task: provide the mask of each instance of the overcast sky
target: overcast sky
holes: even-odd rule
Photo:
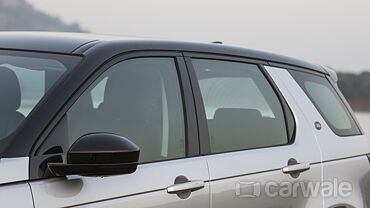
[[[340,71],[360,72],[365,69],[370,70],[370,0],[181,0],[51,0],[26,0],[34,4],[35,8],[59,17],[67,23],[78,22],[85,29],[95,33],[110,34],[118,34],[184,40],[190,40],[207,42],[219,40],[228,45],[233,45],[273,52],[298,58],[313,62],[331,66]]]

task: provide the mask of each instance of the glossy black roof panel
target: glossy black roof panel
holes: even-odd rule
[[[237,56],[261,60],[280,64],[287,64],[293,66],[302,67],[316,71],[326,73],[326,71],[317,65],[296,59],[288,57],[270,53],[236,47],[227,46],[219,44],[172,41],[156,40],[148,38],[144,38],[121,36],[98,35],[85,33],[62,33],[40,32],[0,32],[0,49],[12,49],[36,51],[59,53],[65,53],[82,54],[93,51],[106,53],[107,56],[134,50],[165,50],[174,51],[197,52]]]
[[[101,35],[85,33],[68,33],[46,32],[0,32],[0,49],[14,49],[36,51],[46,52],[61,53],[71,53],[75,50],[90,42],[93,42],[99,40],[129,40],[144,39],[142,38],[121,36]]]
[[[47,51],[61,53],[69,53],[82,45],[94,40],[82,37],[71,37],[71,36],[54,33],[24,32],[0,32],[0,49],[15,49],[35,51]]]

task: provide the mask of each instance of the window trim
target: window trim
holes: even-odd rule
[[[65,115],[71,107],[86,90],[96,80],[106,71],[116,64],[123,61],[139,58],[173,58],[176,65],[177,73],[182,100],[184,119],[186,153],[185,157],[180,158],[168,159],[171,160],[182,159],[197,156],[199,156],[199,146],[198,131],[196,122],[197,122],[193,97],[189,77],[182,54],[178,52],[156,51],[145,51],[135,52],[136,51],[117,56],[110,59],[101,64],[98,68],[94,70],[86,80],[82,80],[77,91],[69,97],[67,101],[59,111],[57,115],[49,123],[47,127],[41,135],[32,149],[30,157],[30,178],[34,179],[39,178],[37,175],[37,170],[40,164],[49,155],[41,155],[40,151],[46,143],[51,133],[63,119]],[[163,160],[159,161],[153,161],[140,164],[169,161],[167,160]]]
[[[264,67],[264,65],[269,65],[268,62],[238,57],[198,53],[192,53],[186,52],[184,56],[187,68],[189,72],[190,80],[192,86],[196,109],[198,122],[198,130],[200,142],[200,151],[201,155],[209,155],[227,153],[232,152],[236,152],[266,148],[285,146],[293,144],[295,140],[296,128],[296,121],[293,114],[291,109],[280,91],[275,83],[272,78]],[[268,146],[255,148],[251,148],[236,150],[222,152],[212,153],[211,149],[209,131],[206,116],[204,104],[198,81],[196,76],[195,69],[192,63],[192,59],[205,59],[219,61],[225,61],[242,63],[247,64],[254,64],[261,70],[262,74],[266,79],[270,85],[277,97],[280,103],[284,116],[285,124],[288,137],[288,142],[285,144]],[[288,117],[294,122],[291,124],[288,123]]]

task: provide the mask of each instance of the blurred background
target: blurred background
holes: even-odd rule
[[[370,135],[370,0],[364,0],[265,0],[189,0],[185,1],[173,0],[59,0],[0,0],[0,31],[40,31],[85,32],[151,37],[155,38],[209,42],[217,40],[227,44],[277,53],[305,60],[332,68],[338,72],[339,81],[338,85],[350,103],[365,131]]]

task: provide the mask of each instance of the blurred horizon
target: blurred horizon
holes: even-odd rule
[[[370,46],[370,11],[370,1],[366,0],[328,0],[324,1],[318,0],[305,1],[301,0],[283,0],[279,1],[257,0],[244,1],[240,0],[219,1],[209,0],[200,1],[196,0],[181,1],[175,0],[125,0],[121,1],[109,0],[104,1],[90,0],[68,0],[58,1],[36,0],[25,0],[37,10],[60,19],[68,24],[78,23],[81,29],[94,33],[151,37],[178,40],[201,41],[201,42],[222,41],[224,44],[249,48],[276,53],[331,67],[340,72],[348,72],[358,74],[364,71],[370,71],[370,60],[369,56]]]

